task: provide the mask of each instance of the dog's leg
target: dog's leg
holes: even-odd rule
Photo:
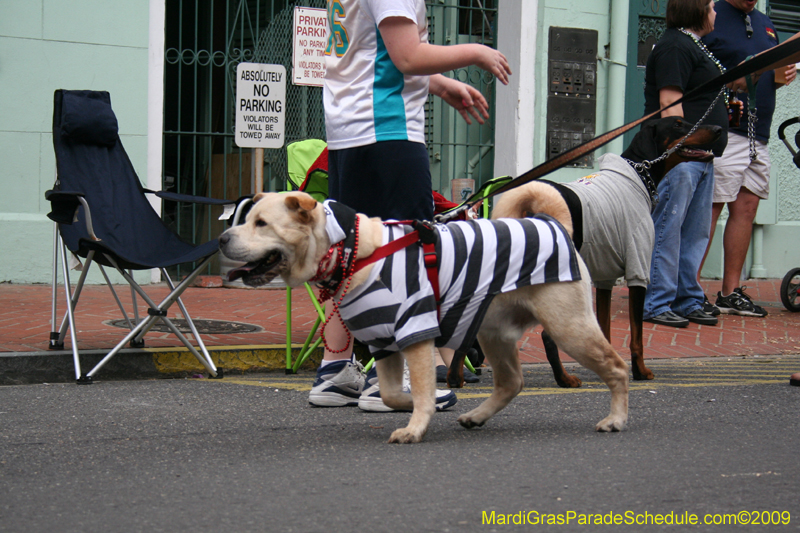
[[[434,347],[432,341],[423,341],[412,346],[403,351],[409,367],[413,410],[411,418],[407,427],[395,430],[390,437],[389,442],[404,443],[415,443],[421,441],[427,430],[431,418],[435,410],[435,388]],[[381,366],[378,371],[383,400],[383,380],[381,376]],[[391,407],[392,405],[384,399],[385,403]]]
[[[631,363],[633,380],[651,380],[655,378],[653,372],[646,367],[644,362],[643,345],[643,313],[646,290],[645,287],[637,286],[629,287],[629,305],[630,337]]]
[[[590,277],[584,265],[581,261],[582,281],[576,282],[547,284],[531,287],[535,292],[533,300],[535,315],[557,344],[568,354],[581,364],[596,373],[607,385],[611,392],[611,408],[609,416],[599,422],[595,428],[599,431],[620,431],[627,421],[628,401],[628,372],[627,365],[604,337],[591,308],[591,289],[588,281]]]
[[[552,369],[556,383],[563,388],[579,388],[583,382],[580,379],[568,373],[561,362],[557,345],[547,333],[546,331],[542,331],[542,339],[548,361]]]
[[[398,410],[407,411],[411,411],[413,407],[412,399],[411,395],[402,391],[403,371],[403,364],[404,360],[401,354],[398,353],[376,361],[376,367],[378,374],[380,392],[382,401],[389,407]]]
[[[530,313],[518,308],[514,308],[515,296],[511,294],[503,294],[496,297],[489,308],[478,335],[478,339],[493,373],[493,390],[491,396],[475,409],[460,416],[457,421],[464,427],[468,429],[483,425],[486,421],[508,404],[523,388],[522,370],[518,355],[517,342],[522,334],[533,321]]]
[[[463,388],[465,382],[464,379],[464,364],[466,357],[466,352],[456,351],[454,354],[448,369],[447,376],[447,384],[449,388]]]
[[[599,325],[607,341],[611,341],[610,331],[611,323],[611,301],[612,291],[609,289],[598,289],[595,290],[596,304],[596,314]]]

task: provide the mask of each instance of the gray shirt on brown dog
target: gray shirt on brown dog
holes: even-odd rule
[[[583,243],[579,253],[586,263],[596,288],[611,289],[619,277],[624,277],[628,286],[648,286],[652,251],[654,244],[654,228],[651,216],[651,202],[647,191],[641,179],[633,168],[622,158],[615,154],[605,154],[599,158],[600,171],[574,182],[562,184],[575,192],[580,199],[583,213]]]

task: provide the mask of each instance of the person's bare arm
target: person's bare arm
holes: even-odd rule
[[[468,124],[472,124],[470,117],[471,114],[481,125],[489,118],[488,107],[488,103],[482,94],[475,88],[469,85],[447,77],[440,74],[430,75],[429,93],[438,96],[447,103],[457,110]]]
[[[659,103],[662,108],[674,102],[683,96],[683,92],[676,86],[667,86],[659,90]],[[661,118],[672,116],[684,117],[682,104],[677,104],[661,112]]]
[[[416,23],[408,18],[400,17],[388,17],[378,25],[384,43],[394,66],[404,74],[413,75],[432,75],[472,65],[477,66],[491,73],[504,84],[508,84],[508,77],[511,73],[508,61],[502,53],[484,45],[474,43],[446,46],[434,45],[420,41]]]

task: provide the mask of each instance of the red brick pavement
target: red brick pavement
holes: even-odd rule
[[[781,306],[779,296],[780,280],[751,280],[746,283],[748,294],[770,312],[767,318],[747,318],[723,315],[718,326],[703,326],[692,324],[687,328],[681,329],[645,324],[644,337],[646,359],[663,358],[783,354],[800,352],[800,313],[790,313]],[[261,326],[260,332],[215,335],[207,334],[202,337],[208,346],[224,346],[284,344],[286,332],[285,311],[285,291],[278,289],[241,289],[192,287],[185,292],[183,299],[193,318],[241,322]],[[46,350],[49,338],[51,288],[45,285],[0,284],[0,352],[29,352]],[[78,323],[78,341],[82,349],[110,349],[125,335],[124,330],[106,323],[122,317],[106,286],[87,286],[83,291],[76,316]],[[628,359],[629,332],[627,306],[627,289],[619,287],[614,290],[612,309],[612,343],[624,358]],[[294,305],[292,343],[302,343],[313,325],[315,313],[305,290],[294,290]],[[538,329],[527,332],[520,342],[520,352],[523,363],[546,362]],[[146,336],[147,347],[171,347],[181,345],[171,334],[152,332]],[[157,302],[167,294],[166,286],[154,285],[146,289]],[[709,281],[704,283],[707,294],[712,295],[720,289],[721,281]],[[120,299],[130,308],[130,290],[119,286]],[[59,322],[65,309],[62,296],[59,311]],[[140,314],[147,313],[139,300]],[[176,306],[169,316],[178,316]]]

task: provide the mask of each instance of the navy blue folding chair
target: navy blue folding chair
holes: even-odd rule
[[[54,100],[53,136],[57,174],[54,188],[44,194],[51,203],[51,211],[48,215],[56,224],[54,251],[52,327],[49,348],[62,349],[68,329],[71,336],[76,381],[90,384],[93,376],[128,343],[136,347],[144,346],[143,337],[157,321],[163,322],[180,340],[213,377],[221,377],[180,297],[218,251],[217,239],[196,246],[184,241],[165,224],[146,198],[145,193],[153,193],[164,199],[209,204],[230,204],[234,202],[165,192],[154,192],[143,188],[118,136],[118,127],[108,92],[56,90]],[[126,336],[86,374],[81,372],[75,322],[75,309],[88,272],[93,263],[98,265],[130,329]],[[159,269],[171,292],[159,303],[154,302],[134,279],[132,270]],[[127,314],[104,268],[115,268],[130,285],[134,310],[133,321]],[[59,329],[55,329],[59,255],[66,296],[67,311]],[[197,349],[166,314],[173,302],[177,304],[197,344]],[[73,292],[70,285],[68,252],[86,260]],[[187,263],[195,264],[194,270],[176,285],[168,275],[166,268]],[[148,305],[147,316],[139,320],[136,298],[137,293]]]

